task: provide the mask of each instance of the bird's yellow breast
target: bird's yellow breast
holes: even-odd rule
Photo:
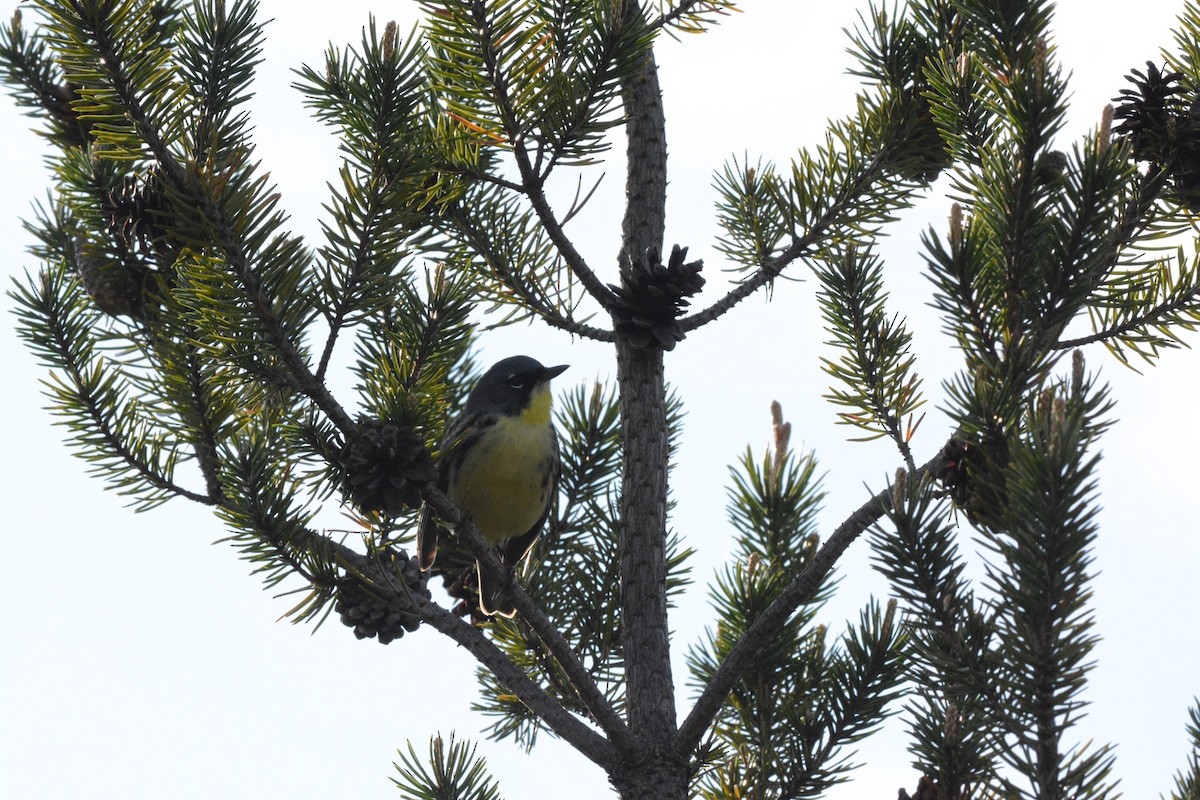
[[[521,412],[519,419],[523,424],[537,426],[550,426],[551,394],[548,385],[543,384],[535,390],[527,407]]]
[[[555,455],[554,435],[550,423],[550,393],[546,387],[538,389],[529,405],[518,416],[501,416],[474,444],[463,460],[447,489],[448,496],[470,515],[485,538],[492,544],[498,544],[510,538],[528,533],[544,514],[551,500]]]

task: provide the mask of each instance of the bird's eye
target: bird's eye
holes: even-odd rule
[[[521,389],[527,384],[523,377],[514,375],[509,377],[508,384],[512,389]]]

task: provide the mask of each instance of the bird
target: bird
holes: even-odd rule
[[[448,426],[437,455],[437,486],[471,519],[486,541],[498,549],[502,563],[513,568],[527,554],[543,528],[555,496],[560,467],[557,438],[551,415],[550,381],[567,369],[569,365],[546,367],[533,358],[524,355],[505,358],[488,369],[473,387],[461,412]],[[439,527],[446,527],[425,503],[419,515],[416,542],[421,571],[428,571],[436,561]],[[516,610],[501,590],[491,587],[476,562],[481,613],[512,618]]]

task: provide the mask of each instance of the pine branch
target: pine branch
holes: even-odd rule
[[[486,170],[478,165],[466,165],[445,161],[435,161],[432,166],[437,173],[457,176],[465,179],[470,183],[478,183],[487,184],[517,194],[525,194],[525,188],[522,183]]]
[[[1012,730],[1017,746],[1031,745],[1035,741],[1011,715],[1009,700],[998,690],[994,677],[994,615],[982,613],[963,574],[966,567],[954,540],[955,527],[929,477],[922,483],[912,485],[887,512],[889,527],[876,526],[871,535],[875,566],[890,582],[893,594],[907,605],[907,623],[913,648],[912,671],[920,701],[909,705],[911,731],[920,770],[935,779],[950,798],[970,796],[967,787],[997,782],[997,753],[1014,744],[1003,737]]]
[[[840,648],[832,649],[825,661],[817,703],[806,730],[797,734],[805,740],[798,744],[805,752],[785,773],[779,797],[796,798],[813,797],[827,788],[847,780],[847,773],[855,767],[846,756],[838,755],[845,747],[861,739],[882,723],[886,715],[886,706],[900,694],[897,688],[904,677],[902,635],[895,623],[896,603],[892,600],[883,613],[874,601],[861,613],[858,628],[849,625]]]
[[[945,330],[957,340],[969,357],[968,366],[979,363],[994,363],[1000,359],[1001,352],[999,331],[994,330],[994,320],[987,311],[990,307],[980,295],[980,288],[975,285],[975,266],[982,257],[978,238],[964,222],[962,205],[956,202],[952,205],[949,223],[948,248],[931,228],[921,235],[921,241],[925,250],[924,259],[936,289],[932,303],[946,318]]]
[[[78,87],[67,82],[61,71],[49,56],[45,42],[36,36],[30,36],[23,26],[21,10],[17,8],[7,26],[0,28],[0,62],[3,66],[3,81],[16,88],[12,96],[19,107],[42,110],[49,129],[44,133],[52,143],[66,147],[84,147],[89,139],[89,124],[72,109],[71,103],[78,98],[77,91]]]
[[[462,647],[545,722],[559,736],[592,761],[607,771],[612,771],[617,761],[617,755],[612,744],[574,717],[515,665],[477,628],[430,601],[418,600],[418,606],[424,621]],[[522,615],[526,615],[528,609],[536,609],[524,594],[509,590],[509,595]],[[498,573],[502,568],[497,559],[495,565]],[[527,608],[521,608],[523,599]]]
[[[501,563],[495,548],[487,544],[472,522],[437,488],[430,486],[422,494],[438,517],[455,529],[458,540],[466,544],[493,586],[501,587],[523,619],[531,627],[554,657],[588,710],[614,744],[625,750],[632,745],[630,730],[619,717],[562,635]],[[532,709],[558,733],[562,734],[551,719],[531,705]],[[486,640],[511,668],[519,670],[494,644]],[[556,701],[551,700],[560,713],[566,713]],[[496,677],[508,684],[503,675],[496,673]]]
[[[356,360],[353,367],[368,411],[378,419],[414,428],[429,442],[440,441],[444,424],[452,417],[465,392],[465,385],[474,373],[470,349],[477,332],[472,320],[477,301],[472,274],[439,266],[426,273],[423,290],[412,277],[399,278],[380,312],[365,320],[364,330],[356,341]],[[413,397],[427,398],[429,402],[413,403]]]
[[[447,209],[447,216],[464,236],[465,240],[490,268],[527,308],[532,310],[549,325],[573,334],[599,341],[613,342],[615,337],[612,331],[589,326],[561,313],[558,306],[539,294],[514,271],[504,258],[497,253],[489,229],[480,225],[460,207],[455,206]]]
[[[194,346],[188,341],[186,356],[186,382],[190,403],[189,410],[196,433],[193,446],[199,468],[206,484],[207,495],[219,504],[225,500],[220,481],[219,441],[221,437],[213,419],[209,385],[202,372],[199,354]]]
[[[196,2],[187,14],[181,16],[176,37],[176,58],[179,80],[188,87],[194,101],[184,136],[192,153],[217,161],[227,154],[249,149],[250,116],[243,106],[253,95],[250,85],[261,59],[263,35],[261,26],[256,23],[257,0],[226,2]],[[166,117],[172,121],[164,128],[168,130],[179,121]]]
[[[243,558],[256,565],[253,573],[261,575],[267,587],[277,586],[294,573],[310,584],[312,591],[307,599],[289,613],[297,622],[320,616],[342,581],[337,567],[353,566],[357,561],[343,559],[352,550],[309,527],[313,515],[311,494],[301,500],[304,489],[302,480],[294,474],[291,460],[279,457],[285,446],[281,428],[264,414],[237,437],[225,440],[220,451],[222,502],[215,512],[234,531],[226,539],[239,549]],[[353,554],[361,562],[370,557]]]
[[[673,0],[669,2],[658,0],[660,9],[666,6],[667,11],[660,11],[660,15],[648,23],[649,29],[676,28],[685,33],[697,33],[705,31],[705,17],[724,16],[740,10],[732,0]],[[715,20],[708,23],[708,25],[716,24]]]
[[[842,389],[832,388],[825,398],[854,411],[840,413],[840,421],[866,430],[868,439],[887,435],[895,443],[910,473],[916,470],[903,421],[925,402],[920,395],[920,377],[913,372],[915,357],[910,353],[911,337],[902,320],[886,316],[885,303],[887,298],[882,279],[882,263],[869,251],[863,253],[850,246],[843,252],[833,252],[815,271],[823,286],[819,299],[827,330],[834,337],[828,343],[842,351],[839,359],[822,358],[824,371],[843,385]]]
[[[220,511],[231,523],[255,538],[234,537],[251,561],[274,560],[276,564],[262,567],[271,586],[295,571],[326,596],[339,581],[336,576],[312,571],[340,567],[349,579],[383,602],[393,596],[402,607],[413,608],[420,619],[464,648],[564,740],[606,770],[611,770],[616,760],[614,745],[575,718],[533,681],[478,629],[429,599],[412,591],[380,561],[307,529],[291,507],[291,493],[283,489],[279,477],[270,475],[264,457],[269,451],[262,437],[250,441],[241,454],[230,459],[233,471],[228,474],[238,490]],[[628,743],[628,731],[597,690],[564,642],[520,587],[511,582],[505,589],[522,615],[546,635],[543,643],[553,650],[589,705],[589,709],[614,741]],[[486,544],[475,526],[440,491],[428,486],[424,497],[443,519],[455,525],[459,537],[472,547],[490,577],[512,581],[493,549]],[[313,561],[297,556],[298,549],[318,555]],[[311,603],[304,617],[315,615],[320,607]]]
[[[1191,315],[1200,311],[1200,284],[1189,289],[1132,317],[1118,325],[1097,331],[1092,334],[1072,339],[1060,340],[1054,346],[1054,350],[1068,350],[1099,342],[1108,342],[1115,339],[1119,340],[1132,332],[1147,328],[1156,327],[1164,330],[1169,322],[1178,323],[1179,317],[1184,314]],[[1175,337],[1154,340],[1159,344],[1171,341],[1177,341]]]
[[[1125,345],[1149,360],[1159,347],[1170,346],[1181,341],[1173,327],[1191,328],[1200,307],[1200,284],[1195,267],[1181,267],[1178,278],[1173,278],[1165,261],[1154,267],[1138,265],[1131,271],[1114,275],[1111,270],[1118,262],[1125,248],[1129,246],[1154,223],[1152,211],[1163,185],[1161,173],[1143,177],[1138,193],[1127,205],[1103,255],[1104,276],[1108,279],[1105,294],[1089,298],[1093,317],[1099,322],[1129,315],[1124,321],[1098,330],[1090,335],[1056,342],[1054,348],[1059,351],[1102,341],[1123,361],[1128,363],[1120,348]],[[1152,349],[1148,354],[1137,345],[1148,341]],[[1162,301],[1147,307],[1144,302],[1162,296]],[[1150,333],[1151,327],[1159,333]]]
[[[1094,392],[1092,382],[1084,377],[1082,358],[1076,358],[1073,386],[1047,389],[1027,408],[1023,433],[1012,448],[1007,485],[1009,504],[1002,529],[983,528],[984,543],[998,558],[985,566],[988,585],[1003,602],[997,605],[998,667],[992,675],[1018,727],[1005,733],[1033,738],[1032,746],[1001,749],[1002,757],[1035,783],[1039,796],[1057,797],[1089,786],[1089,796],[1104,797],[1114,789],[1102,783],[1114,760],[1108,747],[1064,753],[1062,736],[1078,716],[1083,703],[1080,697],[1090,666],[1086,661],[1098,638],[1091,632],[1095,619],[1087,607],[1092,545],[1096,534],[1096,467],[1100,457],[1087,452],[1105,423],[1101,418],[1111,406],[1103,389]]]
[[[526,143],[526,132],[517,110],[516,102],[510,95],[511,83],[501,64],[504,49],[497,39],[497,24],[485,3],[472,3],[468,12],[472,20],[483,71],[505,140],[511,148],[521,179],[521,187],[547,235],[572,272],[583,284],[589,293],[606,308],[612,304],[611,292],[588,265],[566,234],[550,206],[544,191],[546,175],[537,173]]]
[[[154,158],[171,189],[182,201],[179,206],[195,208],[228,260],[229,269],[240,282],[243,291],[273,350],[278,354],[295,385],[319,406],[345,432],[355,430],[353,421],[320,380],[310,369],[275,308],[274,300],[265,288],[262,277],[253,265],[250,244],[232,223],[226,210],[215,200],[216,186],[205,188],[201,179],[180,162],[157,126],[153,113],[145,106],[139,93],[135,90],[132,77],[124,70],[126,52],[115,40],[110,19],[94,14],[88,4],[74,0],[67,5],[78,16],[68,22],[92,40],[107,83],[122,109],[131,131]],[[264,198],[253,202],[248,212],[260,215],[270,213],[278,198]],[[212,175],[214,184],[220,185],[222,179]],[[250,184],[252,191],[260,188],[259,182]],[[130,146],[126,139],[118,144]]]
[[[362,218],[357,231],[357,240],[347,262],[343,285],[332,306],[324,312],[329,329],[315,372],[318,381],[324,379],[340,334],[351,322],[351,316],[364,315],[363,302],[367,297],[383,298],[387,296],[386,282],[372,279],[371,262],[378,257],[380,240],[393,225],[383,205],[382,192],[375,191],[369,198],[363,198]],[[364,182],[370,187],[378,187],[387,182],[376,175],[367,177]],[[353,185],[351,177],[344,173],[342,182],[348,187]]]
[[[514,153],[528,199],[549,238],[573,274],[584,286],[590,295],[606,309],[611,308],[614,298],[611,291],[586,262],[566,233],[551,207],[543,189],[544,178],[537,175],[525,148],[517,147]],[[612,341],[611,337],[601,340]]]
[[[611,770],[617,761],[613,745],[574,717],[535,683],[477,628],[427,598],[414,593],[383,565],[368,555],[361,554],[327,537],[310,533],[311,541],[319,543],[325,554],[323,562],[341,567],[347,576],[371,594],[382,597],[393,596],[402,604],[414,609],[423,621],[462,647],[545,722],[558,735],[606,771]],[[505,572],[493,550],[486,545],[478,531],[445,496],[428,486],[425,496],[443,518],[457,525],[458,533],[470,543],[479,545],[479,554],[485,557],[484,567],[498,576]],[[526,595],[514,586],[508,590],[522,614],[539,612]],[[610,735],[619,734],[619,729],[615,727]]]
[[[1108,278],[1126,250],[1156,223],[1155,209],[1166,186],[1167,172],[1165,168],[1158,168],[1141,175],[1133,195],[1124,205],[1104,244],[1093,257],[1093,265],[1086,272]],[[1157,322],[1185,308],[1200,295],[1200,285],[1191,291],[1136,314],[1121,324],[1083,337],[1055,342],[1054,348],[1059,350],[1070,349],[1092,343],[1116,339],[1139,328],[1152,326]],[[1092,286],[1100,288],[1097,280]],[[1088,298],[1094,306],[1096,299]],[[1123,291],[1122,296],[1128,296],[1128,291]]]
[[[142,496],[137,502],[141,508],[154,507],[174,495],[209,506],[217,503],[217,496],[188,490],[169,477],[176,458],[168,451],[165,471],[159,463],[164,452],[161,437],[150,437],[151,428],[142,421],[136,400],[129,397],[129,387],[112,363],[106,364],[95,354],[94,319],[86,313],[81,290],[68,279],[65,263],[53,268],[9,294],[18,302],[19,333],[45,362],[63,372],[47,384],[48,393],[56,402],[55,411],[67,417],[77,443],[92,450],[84,456],[93,463],[94,470],[111,478],[122,492]]]
[[[1187,766],[1175,774],[1175,787],[1170,800],[1200,800],[1200,700],[1196,700],[1188,712],[1189,720],[1186,729],[1189,738],[1190,750],[1187,757]],[[1200,13],[1196,13],[1196,26],[1200,28]]]
[[[732,688],[756,657],[757,652],[769,642],[780,626],[802,604],[809,601],[821,587],[826,577],[844,552],[856,538],[884,515],[892,502],[892,489],[888,488],[874,495],[842,522],[820,548],[814,557],[758,618],[734,647],[702,692],[674,738],[674,747],[680,752],[692,752],[709,727]],[[919,468],[908,480],[915,486],[928,475],[937,473],[944,463],[944,456],[940,453]]]
[[[373,16],[363,34],[361,52],[328,50],[323,73],[306,66],[299,74],[304,80],[296,85],[320,119],[338,128],[342,138],[341,187],[334,189],[331,222],[322,222],[326,243],[320,250],[318,285],[314,298],[330,329],[315,374],[323,379],[341,330],[382,312],[411,277],[412,267],[402,262],[411,250],[425,243],[429,219],[436,216],[443,194],[451,197],[458,188],[439,189],[442,180],[422,116],[427,114],[428,79],[421,42],[415,35],[402,44],[395,23],[389,23],[380,37]]]
[[[728,754],[702,783],[708,798],[750,795],[767,787],[781,787],[781,796],[809,797],[844,779],[851,766],[838,752],[876,723],[901,676],[897,630],[893,624],[894,608],[885,618],[872,603],[857,629],[851,626],[839,642],[827,650],[825,628],[812,623],[833,588],[827,585],[779,626],[738,681],[712,727],[715,740]],[[772,404],[775,445],[758,466],[748,451],[730,486],[729,517],[738,533],[738,546],[710,592],[719,625],[708,631],[706,646],[689,649],[688,660],[693,682],[702,687],[710,683],[722,662],[759,617],[807,565],[816,551],[816,527],[822,494],[812,456],[795,459],[789,448],[790,426],[782,420],[782,408]]]
[[[690,683],[703,690],[745,632],[815,554],[817,521],[823,494],[812,455],[796,458],[789,447],[791,426],[783,421],[781,406],[772,403],[774,443],[758,462],[749,447],[736,467],[730,467],[732,482],[728,489],[727,515],[737,534],[735,550],[709,589],[710,604],[719,623],[706,629],[704,642],[687,650]],[[783,623],[740,678],[711,726],[715,746],[722,752],[711,773],[701,778],[702,796],[714,798],[752,794],[757,788],[791,781],[806,782],[811,771],[823,768],[811,758],[826,729],[823,713],[824,682],[831,674],[824,626],[813,624],[832,589],[828,584]]]
[[[900,191],[898,198],[887,198],[886,192],[894,189],[878,185],[889,179],[889,170],[903,154],[897,151],[902,140],[895,138],[877,143],[864,141],[854,143],[871,153],[865,160],[852,162],[850,170],[835,187],[821,187],[824,207],[815,217],[808,221],[803,234],[793,232],[790,244],[779,253],[764,260],[751,275],[710,306],[679,321],[685,332],[690,332],[722,316],[738,304],[765,287],[769,287],[794,262],[818,251],[835,233],[837,228],[848,225],[848,220],[855,220],[853,227],[882,222],[893,205],[903,205],[909,190]],[[795,164],[792,191],[801,194],[808,191],[810,187],[801,187],[801,167]],[[868,214],[863,209],[864,205],[876,213],[864,223],[856,218]],[[825,154],[830,158],[836,157],[830,143]],[[795,214],[781,208],[780,214]],[[815,169],[812,163],[805,162],[810,169]],[[870,196],[872,203],[863,203]]]
[[[426,769],[425,763],[416,753],[410,740],[407,746],[407,753],[399,751],[400,763],[394,764],[401,778],[392,778],[393,783],[404,793],[405,800],[442,800],[447,797],[453,800],[502,800],[497,781],[487,772],[486,761],[481,757],[475,757],[476,746],[467,741],[458,740],[453,732],[445,744],[440,734],[431,738],[429,752],[430,769]]]

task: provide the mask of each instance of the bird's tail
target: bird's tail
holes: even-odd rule
[[[419,516],[416,537],[416,545],[421,572],[428,571],[433,565],[436,559],[438,544],[439,526],[428,505],[423,504]]]
[[[515,615],[516,610],[511,601],[501,588],[490,586],[486,580],[477,562],[476,564],[480,611],[487,616],[499,615],[509,619]]]

